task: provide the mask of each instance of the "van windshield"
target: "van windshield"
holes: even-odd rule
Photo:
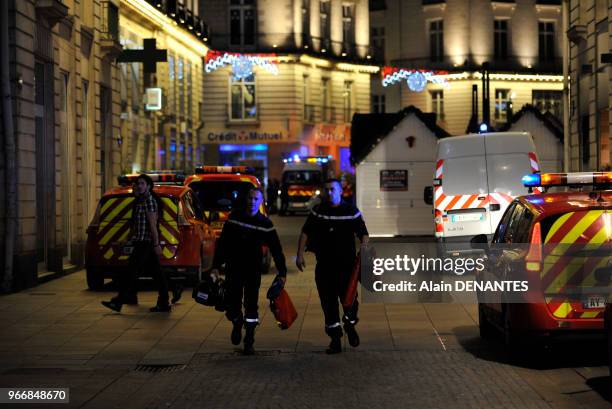
[[[487,194],[486,166],[483,156],[470,156],[468,157],[452,158],[444,161],[443,190],[445,195],[458,195]]]
[[[298,171],[285,171],[283,174],[283,184],[295,184],[312,185],[316,185],[321,183],[321,171],[309,171],[302,170]]]
[[[195,192],[204,210],[230,210],[235,207],[245,206],[247,193],[254,187],[252,183],[239,181],[234,182],[230,181],[207,181],[205,182],[194,182],[189,185]]]

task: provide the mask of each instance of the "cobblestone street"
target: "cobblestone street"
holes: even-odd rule
[[[121,314],[107,312],[99,303],[113,294],[110,283],[106,292],[86,291],[84,272],[78,272],[25,291],[0,298],[0,387],[70,387],[70,407],[97,408],[344,408],[388,408],[405,407],[428,408],[469,407],[541,408],[610,407],[612,385],[607,369],[603,347],[600,343],[559,344],[541,357],[510,365],[499,341],[484,342],[479,337],[476,305],[438,304],[362,304],[359,327],[362,343],[358,349],[345,345],[345,353],[329,357],[323,352],[328,342],[322,327],[323,318],[314,284],[313,273],[314,259],[307,259],[307,272],[298,273],[293,263],[296,235],[303,218],[276,218],[290,269],[287,288],[298,310],[298,321],[287,331],[278,330],[266,304],[265,291],[273,276],[264,277],[260,298],[262,321],[256,335],[257,356],[245,358],[229,341],[230,326],[221,313],[194,303],[188,291],[170,314],[150,315],[148,311],[156,296],[147,282],[143,282],[139,306],[127,306]]]

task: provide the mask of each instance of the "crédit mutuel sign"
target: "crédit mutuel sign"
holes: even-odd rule
[[[289,141],[289,134],[285,132],[279,131],[210,131],[205,133],[206,143],[264,143],[285,142]]]

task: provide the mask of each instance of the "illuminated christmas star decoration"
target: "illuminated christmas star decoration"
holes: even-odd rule
[[[445,71],[427,71],[423,70],[401,69],[390,67],[384,67],[382,71],[382,85],[385,87],[402,81],[406,81],[410,90],[416,92],[422,92],[425,88],[428,81],[435,84],[447,85],[447,81],[445,78],[441,78],[440,75],[449,74]]]
[[[215,51],[209,51],[206,58],[205,72],[210,73],[229,64],[232,68],[233,78],[238,80],[252,75],[253,67],[257,66],[274,75],[278,75],[279,71],[275,54],[251,54],[253,55],[235,53],[231,53]]]

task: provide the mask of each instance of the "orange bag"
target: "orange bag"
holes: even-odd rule
[[[347,288],[346,292],[342,300],[342,304],[343,308],[347,309],[352,307],[357,297],[358,281],[359,283],[360,276],[361,258],[359,253],[357,255],[351,274]]]
[[[296,310],[286,290],[282,289],[280,292],[279,296],[274,299],[270,300],[270,308],[275,317],[277,324],[281,330],[288,329],[293,323],[296,319],[298,315]]]

